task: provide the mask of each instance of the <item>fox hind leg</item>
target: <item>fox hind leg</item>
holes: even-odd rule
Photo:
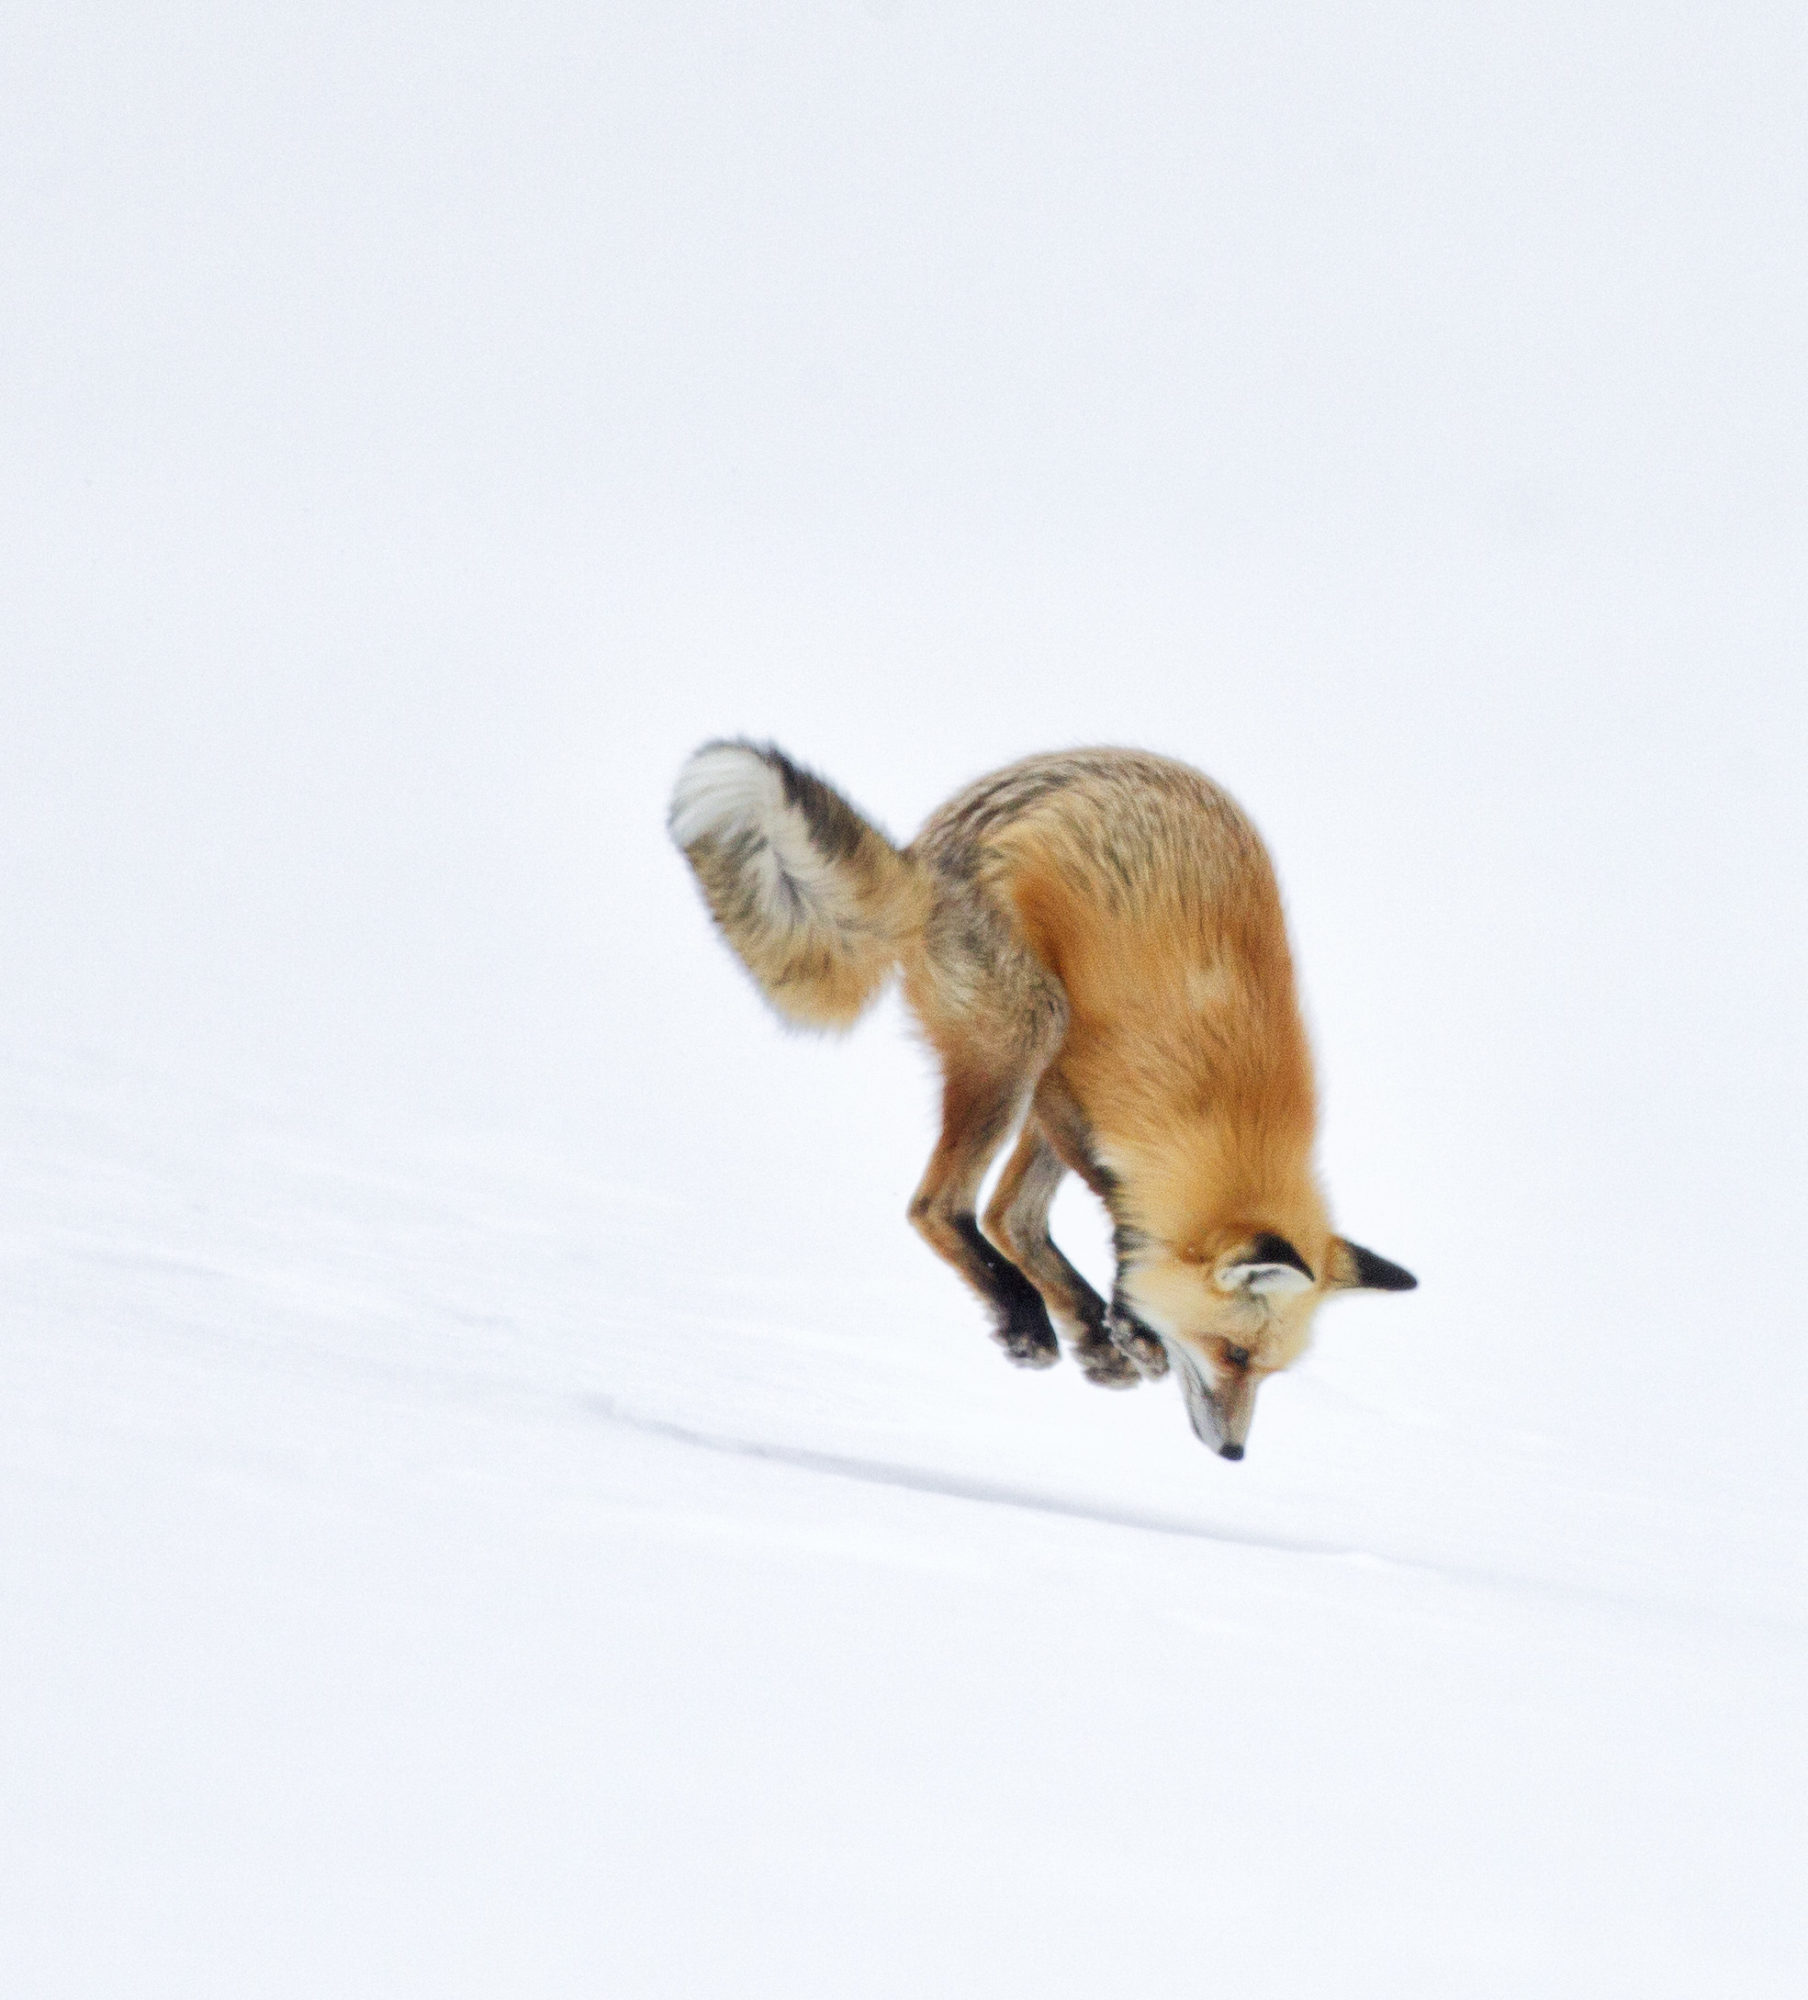
[[[1108,1304],[1056,1246],[1048,1229],[1049,1206],[1067,1169],[1032,1111],[985,1212],[984,1231],[1033,1282],[1053,1319],[1065,1335],[1087,1379],[1104,1387],[1131,1387],[1140,1380],[1140,1371],[1112,1337]]]
[[[993,1314],[994,1337],[1018,1366],[1047,1367],[1058,1361],[1060,1348],[1041,1293],[1021,1269],[980,1231],[975,1212],[978,1191],[986,1170],[1013,1126],[1029,1091],[1024,1077],[987,1075],[951,1065],[944,1079],[942,1134],[910,1206],[909,1218],[928,1243],[965,1278]]]

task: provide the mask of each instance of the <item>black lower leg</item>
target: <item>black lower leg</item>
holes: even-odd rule
[[[1136,1358],[1119,1344],[1113,1326],[1112,1309],[1051,1240],[1046,1238],[1040,1254],[1047,1260],[1067,1297],[1067,1308],[1079,1324],[1080,1334],[1074,1345],[1074,1354],[1089,1379],[1107,1386],[1127,1386],[1139,1379],[1139,1369],[1128,1364]]]
[[[994,1336],[1014,1361],[1031,1366],[1049,1366],[1059,1357],[1059,1345],[1042,1298],[1032,1283],[982,1235],[975,1216],[969,1212],[949,1219],[962,1247],[961,1263],[968,1277],[990,1306],[994,1319]]]

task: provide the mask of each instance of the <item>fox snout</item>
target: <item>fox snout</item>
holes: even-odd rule
[[[1174,1370],[1180,1380],[1192,1429],[1201,1442],[1227,1460],[1242,1460],[1254,1410],[1258,1378],[1240,1367],[1208,1372],[1207,1366],[1180,1341],[1164,1342]]]

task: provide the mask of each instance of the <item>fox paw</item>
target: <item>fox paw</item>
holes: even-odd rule
[[[1046,1314],[1038,1321],[1025,1314],[1016,1316],[994,1330],[994,1338],[1014,1365],[1038,1369],[1054,1366],[1060,1357],[1060,1345]]]
[[[1138,1385],[1143,1376],[1132,1359],[1108,1338],[1101,1337],[1096,1340],[1074,1346],[1074,1355],[1086,1379],[1097,1386],[1116,1389],[1126,1389]]]
[[[1144,1377],[1157,1380],[1168,1372],[1168,1358],[1160,1339],[1128,1310],[1115,1304],[1108,1312],[1107,1327],[1111,1341],[1120,1354]]]

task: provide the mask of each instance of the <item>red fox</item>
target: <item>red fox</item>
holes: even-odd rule
[[[680,773],[668,821],[723,934],[781,1018],[817,1030],[849,1028],[894,973],[943,1070],[942,1132],[909,1209],[911,1222],[989,1306],[996,1338],[1015,1363],[1044,1368],[1059,1359],[1058,1327],[1089,1380],[1119,1387],[1175,1369],[1197,1437],[1229,1460],[1242,1458],[1260,1382],[1299,1359],[1319,1301],[1338,1289],[1411,1290],[1410,1272],[1334,1234],[1312,1165],[1316,1090],[1276,877],[1255,827],[1222,788],[1188,766],[1140,751],[1096,749],[1038,755],[982,779],[951,799],[902,850],[828,784],[773,747],[726,740],[698,749]],[[1048,1233],[1049,1204],[1070,1169],[1102,1199],[1114,1224],[1117,1274],[1109,1305],[1065,1258]],[[988,1167],[1015,1130],[1017,1140],[980,1222],[975,1209]]]

